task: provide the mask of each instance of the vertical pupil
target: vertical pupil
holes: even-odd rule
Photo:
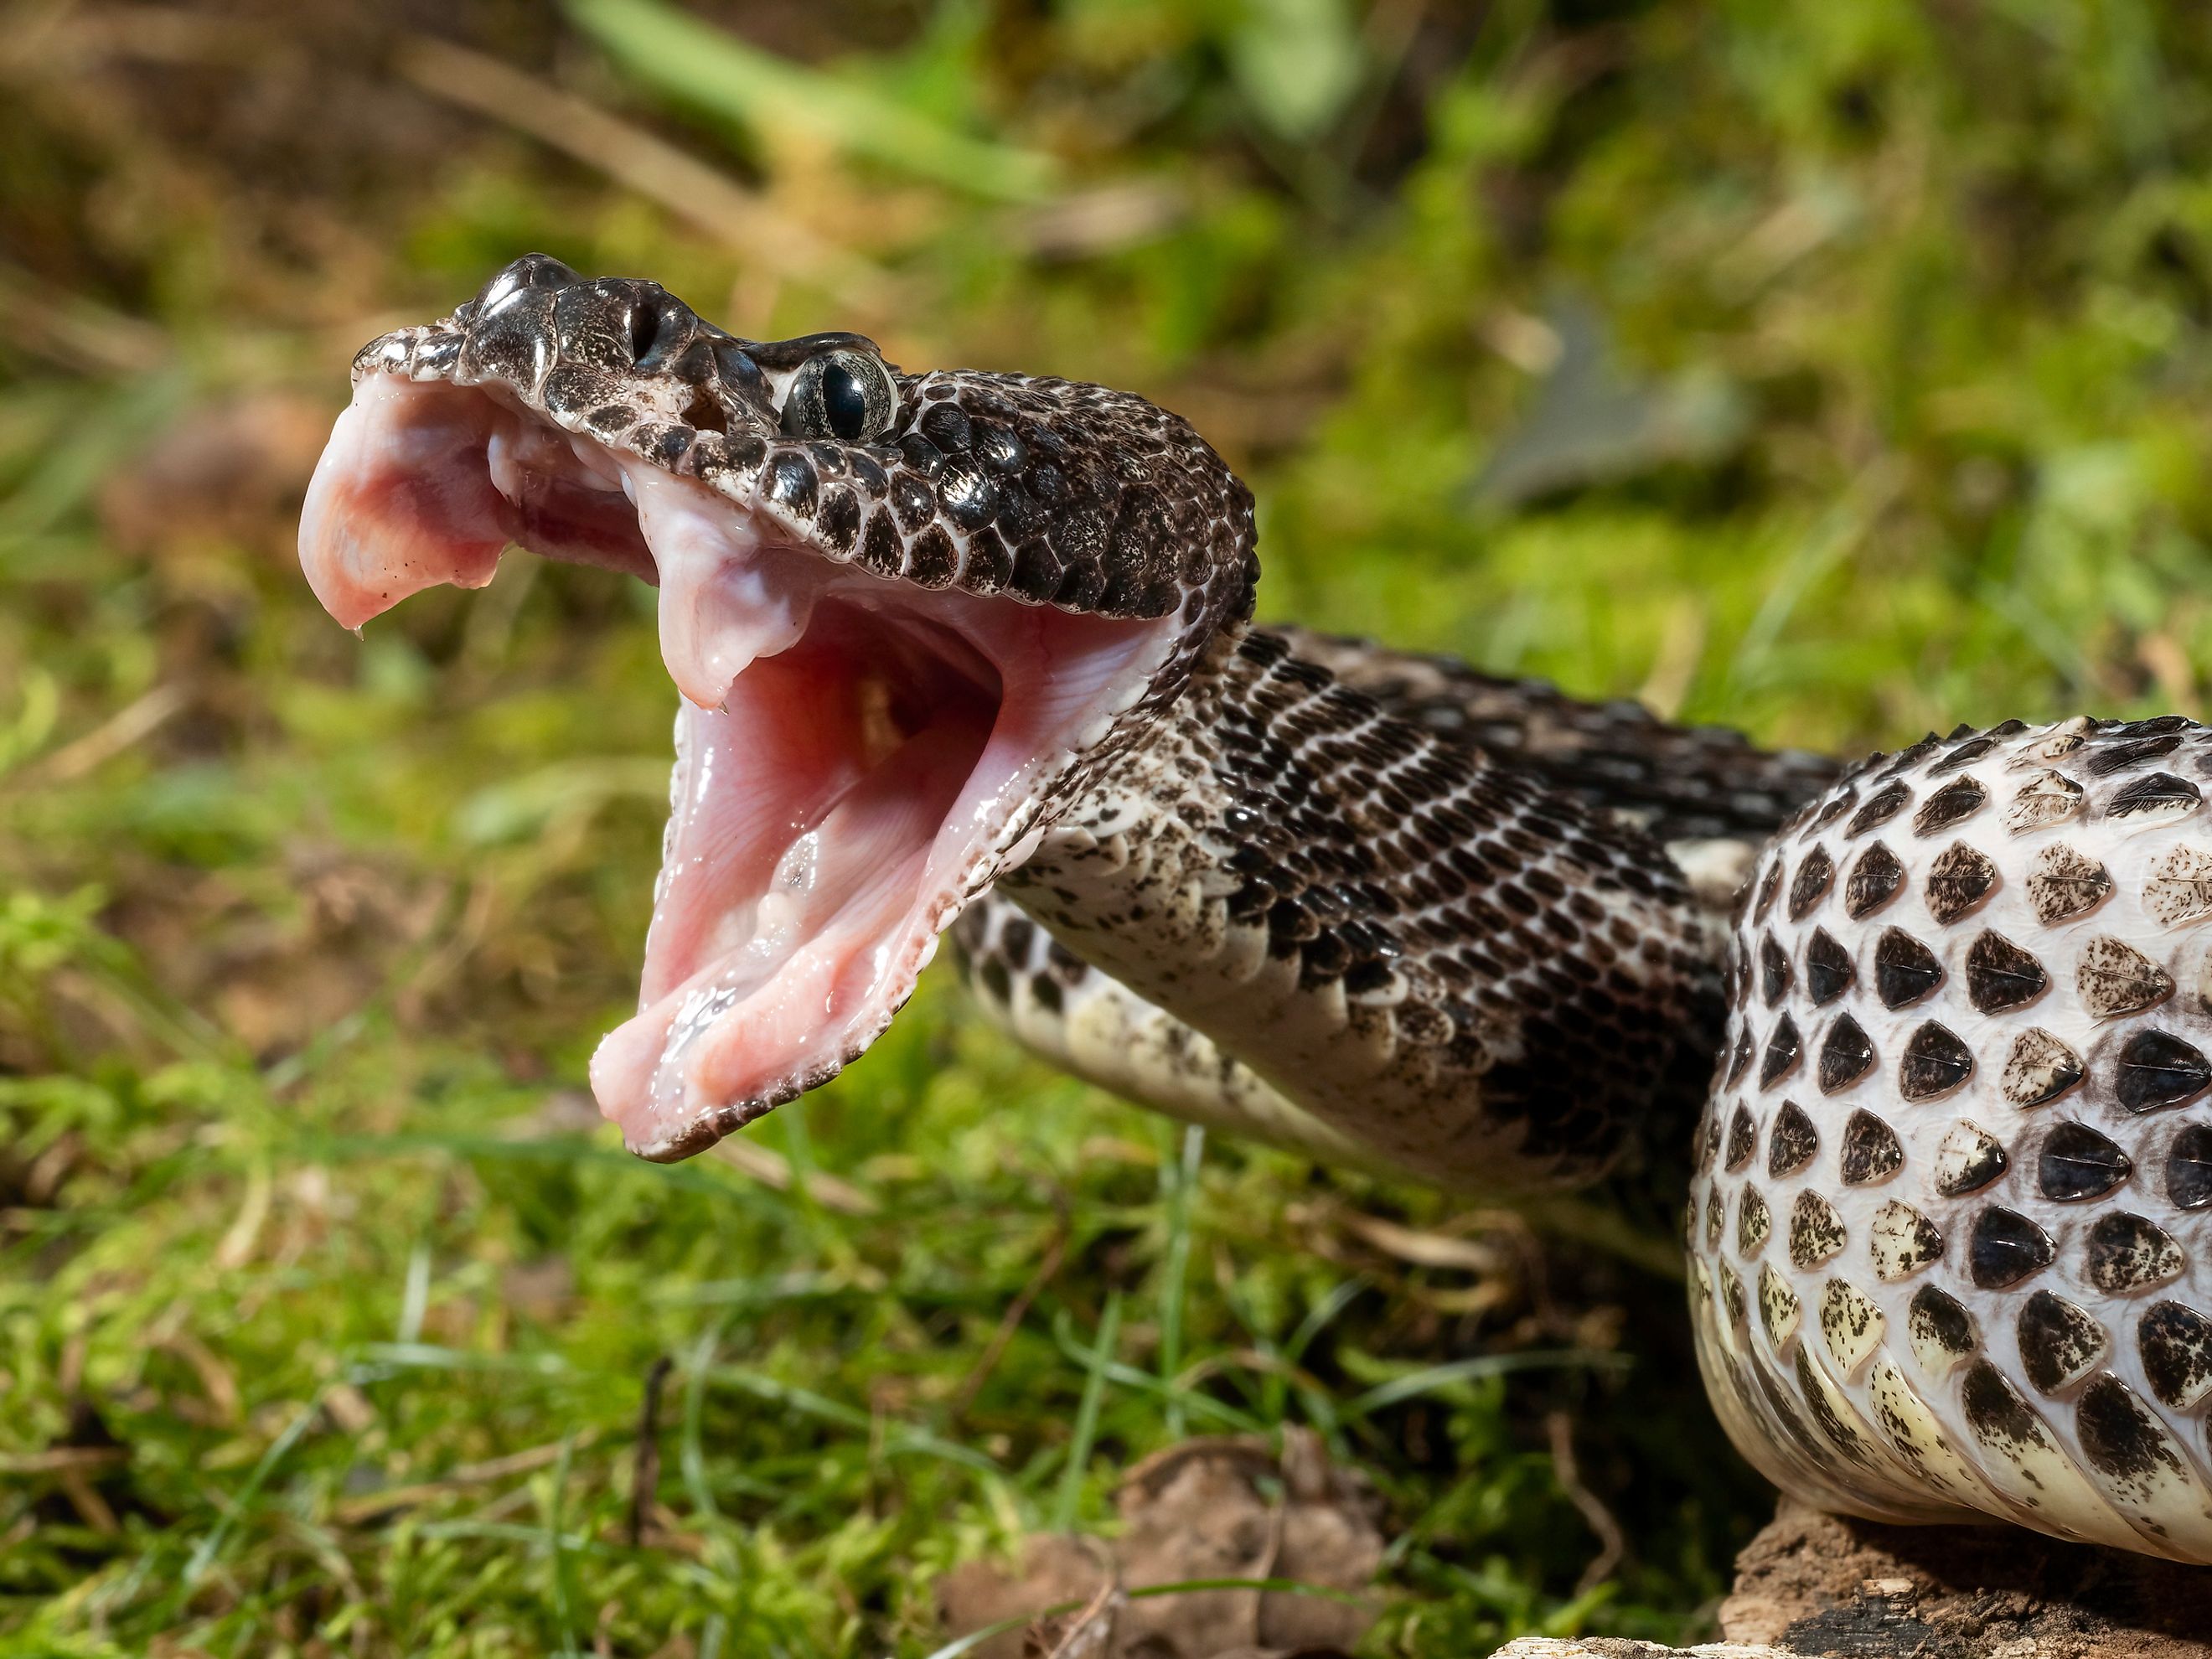
[[[865,388],[857,375],[841,364],[833,363],[824,368],[820,384],[824,413],[829,428],[835,435],[849,441],[858,439],[865,429],[867,400]]]

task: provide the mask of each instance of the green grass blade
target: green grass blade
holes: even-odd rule
[[[1050,193],[1054,168],[1048,157],[960,134],[870,88],[768,53],[657,0],[564,0],[567,15],[635,76],[660,93],[756,131],[799,133],[854,156],[977,195],[1011,201],[1033,201]]]
[[[1091,1354],[1072,1441],[1053,1511],[1051,1529],[1063,1534],[1073,1530],[1083,1482],[1096,1435],[1108,1374],[1118,1339],[1121,1312],[1121,1293],[1114,1291],[1108,1297]]]

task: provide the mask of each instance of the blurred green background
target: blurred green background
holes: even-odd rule
[[[930,1655],[948,1641],[934,1586],[957,1562],[1017,1562],[1024,1534],[1113,1528],[1118,1474],[1182,1436],[1310,1430],[1377,1488],[1387,1547],[1364,1654],[1470,1656],[1521,1631],[1699,1633],[1766,1501],[1702,1405],[1662,1231],[1607,1225],[1601,1208],[1475,1212],[1183,1132],[1053,1074],[976,1026],[941,973],[864,1064],[720,1156],[666,1170],[629,1161],[580,1092],[589,1046],[629,1005],[657,853],[672,707],[643,587],[514,558],[485,594],[428,593],[353,640],[313,607],[290,551],[300,490],[363,339],[445,311],[519,251],[659,281],[744,334],[860,329],[902,364],[1024,368],[1131,386],[1191,416],[1259,492],[1267,615],[1381,636],[1808,747],[1888,745],[1961,720],[2200,710],[2212,513],[2212,33],[2181,0],[951,0],[951,3],[0,3],[0,1654]]]

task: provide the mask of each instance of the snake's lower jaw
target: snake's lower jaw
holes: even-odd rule
[[[884,579],[846,564],[746,505],[471,388],[369,373],[337,425],[311,487],[301,528],[301,560],[313,588],[337,620],[356,629],[409,593],[434,584],[486,585],[506,545],[632,573],[659,586],[663,656],[682,694],[670,824],[647,947],[639,1012],[605,1040],[591,1067],[594,1093],[634,1150],[650,1158],[680,1158],[837,1073],[886,1028],[949,922],[1032,833],[1035,803],[1146,692],[1174,643],[1178,618],[1123,622]]]

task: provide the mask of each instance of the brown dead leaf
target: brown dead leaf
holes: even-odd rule
[[[1351,1593],[1364,1589],[1381,1562],[1384,1545],[1375,1498],[1361,1476],[1332,1465],[1316,1436],[1292,1429],[1279,1457],[1260,1438],[1199,1438],[1168,1449],[1129,1470],[1116,1497],[1125,1528],[1115,1541],[1046,1534],[1030,1539],[1018,1571],[1010,1575],[987,1562],[963,1565],[939,1583],[939,1609],[948,1632],[962,1635],[1006,1619],[1033,1615],[1027,1630],[1003,1634],[977,1650],[983,1659],[1022,1659],[1080,1651],[1100,1659],[1317,1659],[1346,1651],[1374,1620],[1373,1606],[1285,1592],[1231,1589],[1119,1601],[1112,1594],[1200,1578],[1284,1579]],[[1080,1613],[1036,1619],[1042,1609],[1071,1602],[1084,1604]]]

